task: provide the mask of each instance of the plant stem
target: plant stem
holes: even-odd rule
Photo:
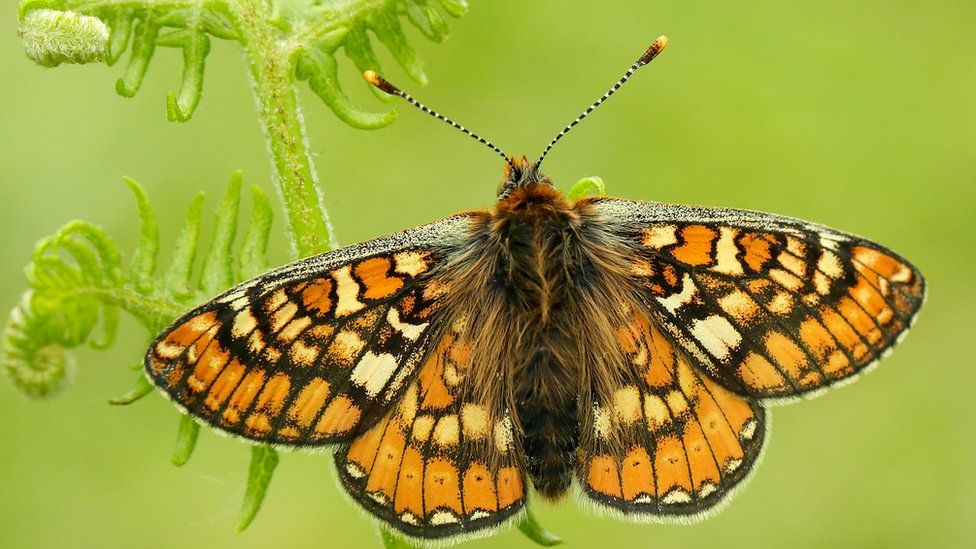
[[[331,225],[320,200],[316,175],[309,151],[295,85],[293,54],[295,50],[293,45],[278,40],[268,12],[268,4],[263,0],[232,0],[228,7],[241,32],[241,41],[252,78],[252,86],[257,98],[260,116],[273,164],[276,185],[286,213],[287,226],[295,255],[300,258],[328,251],[331,247],[332,237]]]

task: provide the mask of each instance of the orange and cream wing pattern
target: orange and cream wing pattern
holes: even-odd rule
[[[591,389],[593,405],[581,411],[581,443],[579,448],[577,476],[584,493],[593,503],[632,519],[656,521],[701,519],[712,508],[728,499],[738,484],[744,480],[760,455],[766,436],[766,415],[764,409],[752,399],[734,394],[698,371],[644,311],[635,311],[618,327],[615,335],[619,351],[616,380]]]
[[[318,445],[349,439],[358,429],[378,420],[411,383],[423,356],[433,317],[441,305],[446,288],[435,272],[451,253],[467,222],[464,216],[455,216],[435,223],[291,264],[238,286],[181,318],[157,337],[146,352],[145,369],[152,382],[189,413],[223,431],[263,442],[293,446]]]
[[[425,539],[458,536],[491,529],[515,515],[524,505],[526,490],[523,460],[510,413],[504,403],[504,391],[479,391],[470,381],[471,354],[478,351],[455,329],[449,328],[431,346],[432,352],[420,367],[419,374],[407,389],[398,405],[373,427],[339,449],[335,457],[341,484],[355,500],[372,514],[408,536]]]
[[[805,395],[854,376],[885,355],[908,329],[924,299],[925,287],[921,274],[904,259],[874,243],[821,226],[786,217],[741,210],[717,209],[602,199],[594,203],[618,237],[627,242],[634,252],[634,272],[645,290],[645,301],[671,337],[713,378],[737,393],[770,399]]]

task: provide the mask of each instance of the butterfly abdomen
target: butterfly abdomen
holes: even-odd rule
[[[524,448],[528,461],[529,474],[538,493],[546,499],[556,499],[564,495],[570,486],[578,442],[577,399],[573,389],[576,385],[574,374],[556,360],[551,351],[545,347],[538,347],[515,388],[520,422],[523,428]]]

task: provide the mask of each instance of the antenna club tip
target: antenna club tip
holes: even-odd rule
[[[643,65],[648,63],[661,53],[669,43],[669,37],[663,35],[656,38],[639,61],[639,65]]]
[[[364,79],[370,84],[389,94],[396,94],[399,90],[374,71],[368,70],[363,73]]]

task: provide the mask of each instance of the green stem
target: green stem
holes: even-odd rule
[[[267,3],[262,0],[235,0],[229,3],[229,9],[241,32],[241,41],[252,78],[252,85],[259,105],[259,114],[272,158],[276,185],[286,213],[287,226],[292,240],[293,251],[299,257],[306,257],[327,251],[331,248],[332,234],[331,225],[320,200],[316,175],[309,151],[296,91],[294,59],[295,47],[276,38],[276,28],[272,25]]]

